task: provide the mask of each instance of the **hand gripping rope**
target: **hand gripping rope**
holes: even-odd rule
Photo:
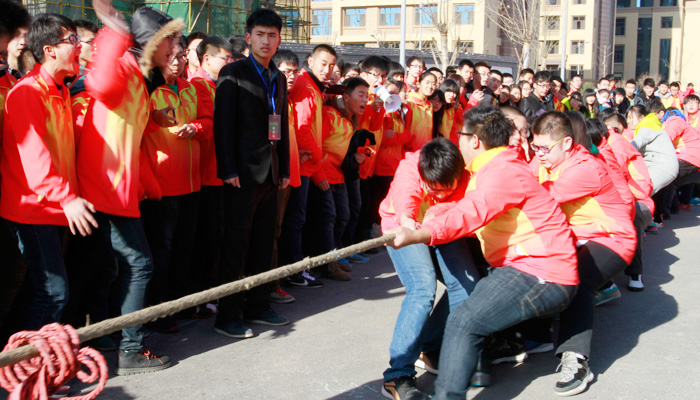
[[[68,398],[78,400],[88,400],[93,399],[101,393],[105,386],[108,375],[108,369],[104,358],[100,352],[88,347],[80,348],[80,341],[78,333],[69,325],[61,325],[56,322],[43,327],[38,331],[24,331],[14,334],[9,340],[3,351],[8,351],[29,344],[35,347],[40,355],[0,369],[0,385],[11,394],[7,400],[45,400],[75,376],[83,382],[91,383],[99,379],[99,384],[93,391],[83,396]],[[89,374],[82,369],[82,364],[88,368]]]

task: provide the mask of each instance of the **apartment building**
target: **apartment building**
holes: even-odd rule
[[[700,38],[700,0],[617,0],[615,25],[614,68],[615,74],[625,79],[651,76],[655,78],[681,82],[683,86],[688,83],[700,81],[700,48],[697,43]]]

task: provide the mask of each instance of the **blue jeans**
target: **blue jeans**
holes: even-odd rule
[[[416,374],[414,364],[420,354],[423,343],[422,332],[432,310],[437,286],[435,258],[445,281],[450,305],[456,306],[465,301],[474,288],[479,276],[466,243],[462,239],[444,245],[432,247],[421,244],[411,245],[397,250],[389,247],[387,249],[400,279],[406,290],[406,296],[403,301],[397,320],[390,348],[390,367],[384,373],[385,381],[404,376],[412,376]],[[436,313],[443,316],[445,313]]]
[[[436,400],[457,399],[464,399],[481,352],[484,338],[491,334],[532,318],[554,314],[565,309],[575,294],[577,287],[546,282],[534,276],[507,266],[493,269],[488,277],[482,279],[468,299],[451,311],[448,319],[440,355],[439,374],[435,384],[436,392],[432,398]]]
[[[10,222],[9,226],[18,237],[20,249],[27,263],[27,271],[32,281],[33,289],[33,298],[26,321],[26,330],[37,330],[47,324],[59,321],[63,310],[68,301],[68,282],[62,247],[62,227],[54,225],[42,225],[26,224]]]
[[[301,176],[301,186],[292,188],[285,213],[279,243],[279,263],[282,265],[290,264],[302,260],[304,256],[302,248],[302,230],[306,220],[306,211],[310,181],[310,177]]]
[[[122,315],[143,309],[145,305],[146,290],[154,269],[151,253],[140,218],[123,217],[97,212],[95,216],[99,225],[99,232],[113,251],[118,261],[119,295]],[[122,330],[122,340],[120,344],[120,351],[141,351],[144,347],[144,334],[142,325],[137,325]]]

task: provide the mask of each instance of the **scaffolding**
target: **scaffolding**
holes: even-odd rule
[[[142,6],[149,6],[163,11],[176,18],[182,18],[187,26],[186,34],[197,30],[212,35],[226,37],[245,34],[245,22],[247,17],[251,12],[260,8],[265,8],[274,10],[282,17],[283,23],[281,34],[282,40],[286,42],[309,43],[310,39],[311,17],[310,0],[142,0],[138,1],[120,0],[112,0],[113,6],[125,14],[127,21],[135,10]],[[86,19],[98,22],[90,0],[23,0],[31,15],[48,12],[61,14],[73,19]]]

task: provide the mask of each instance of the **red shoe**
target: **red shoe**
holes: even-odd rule
[[[691,211],[691,208],[690,204],[680,204],[680,210],[683,211]]]

